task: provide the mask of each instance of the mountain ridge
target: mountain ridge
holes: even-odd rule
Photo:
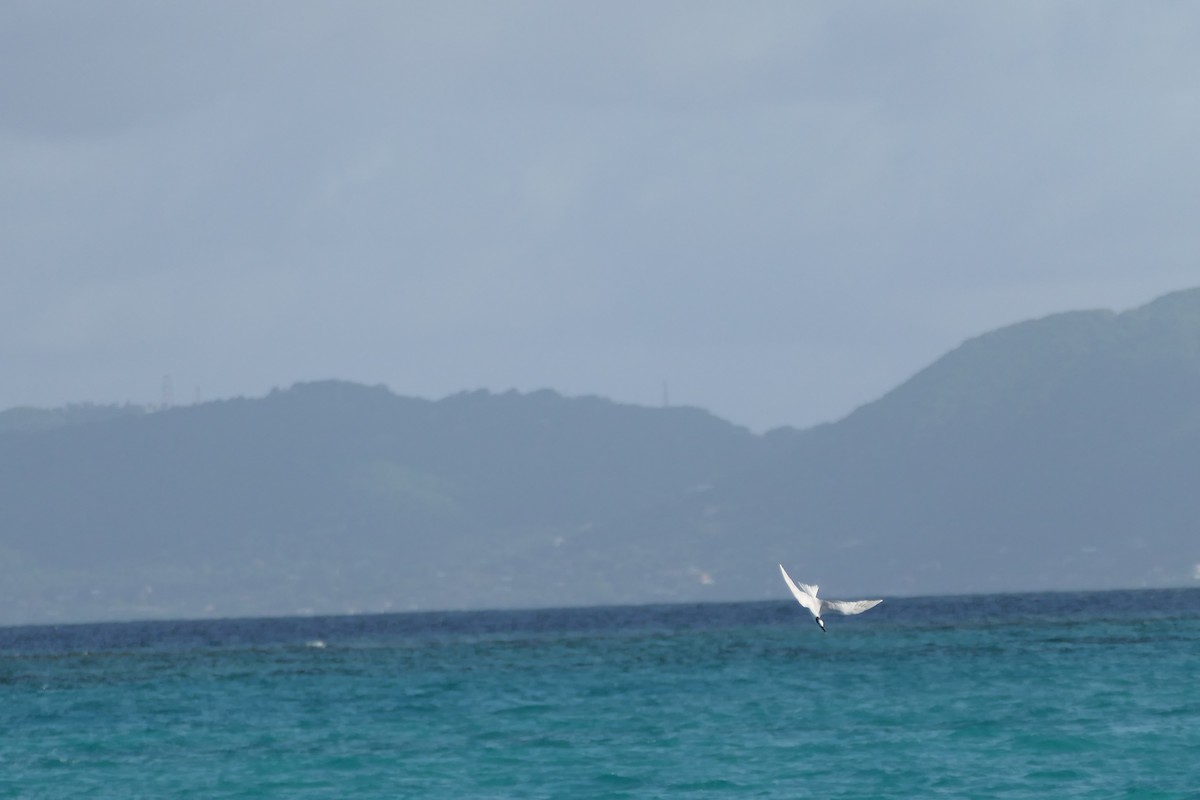
[[[86,406],[0,414],[0,622],[168,616],[178,617],[762,599],[779,595],[774,564],[783,562],[836,591],[908,594],[1162,586],[1189,583],[1200,563],[1195,479],[1200,473],[1200,289],[1176,292],[1129,311],[1067,311],[974,336],[878,399],[824,426],[755,433],[694,407],[650,408],[552,392],[463,392],[437,400],[402,397],[386,389],[336,381],[304,383],[254,399],[238,398],[164,410]]]
[[[1200,558],[1191,523],[1200,507],[1186,484],[1200,474],[1200,358],[1200,290],[1175,293],[1129,312],[1070,312],[1012,325],[969,340],[890,392],[839,421],[807,433],[784,458],[717,487],[704,508],[687,509],[655,522],[662,529],[709,530],[708,552],[722,552],[718,560],[692,549],[686,555],[717,575],[716,560],[738,585],[731,593],[746,594],[767,583],[773,561],[812,558],[824,576],[853,591],[962,592],[1173,585],[1191,580]],[[752,541],[734,545],[742,531],[755,531]],[[986,387],[973,394],[962,387]]]

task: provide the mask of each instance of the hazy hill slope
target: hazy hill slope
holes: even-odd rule
[[[546,597],[545,575],[522,575],[566,534],[678,493],[762,455],[764,439],[694,408],[644,409],[593,398],[564,398],[550,391],[527,394],[464,393],[436,402],[399,397],[384,389],[330,382],[302,385],[255,400],[242,399],[0,435],[0,589],[5,601],[33,609],[68,608],[77,613],[289,613],[306,608],[504,605]]]
[[[434,402],[341,382],[305,384],[261,398],[232,400],[156,412],[88,407],[0,414],[0,622],[67,619],[524,606],[784,597],[775,562],[835,593],[932,593],[1180,584],[1192,581],[1200,551],[1200,292],[1178,292],[1126,313],[1072,312],[1014,325],[969,340],[888,394],[832,425],[758,436],[695,408],[648,409],[552,393],[465,393]]]
[[[22,433],[45,431],[67,426],[144,414],[145,408],[128,404],[123,406],[108,405],[80,404],[58,409],[43,409],[28,407],[19,407],[0,411],[0,435],[13,432]]]
[[[740,475],[731,475],[703,497],[662,507],[656,514],[604,533],[629,552],[653,530],[674,549],[654,548],[625,561],[623,568],[644,571],[643,583],[686,596],[763,596],[778,559],[833,590],[920,593],[1178,584],[1192,579],[1200,554],[1200,290],[1176,293],[1134,311],[1066,313],[1012,326],[970,340],[886,396],[833,425],[806,432],[786,454]],[[695,586],[700,574],[709,575],[710,585]]]

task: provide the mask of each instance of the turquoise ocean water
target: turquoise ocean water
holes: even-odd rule
[[[1200,798],[1200,590],[891,599],[862,617],[831,617],[825,636],[794,602],[626,608],[0,628],[0,797],[41,798],[392,798],[915,798]]]

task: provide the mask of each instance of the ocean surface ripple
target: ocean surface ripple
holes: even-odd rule
[[[0,797],[557,798],[793,798],[1200,798],[1200,590],[1184,590],[892,599],[863,617],[832,619],[824,636],[800,606],[787,602],[0,628]]]

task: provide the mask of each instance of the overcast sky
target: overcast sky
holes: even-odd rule
[[[0,408],[90,401],[156,403],[169,374],[177,403],[260,394],[304,380],[343,378],[432,399],[466,389],[550,389],[646,405],[692,404],[756,430],[834,420],[875,399],[971,336],[1020,320],[1077,308],[1127,309],[1200,282],[1200,6],[1191,3],[1019,2],[972,3],[634,2],[65,2],[8,0],[0,5]]]

